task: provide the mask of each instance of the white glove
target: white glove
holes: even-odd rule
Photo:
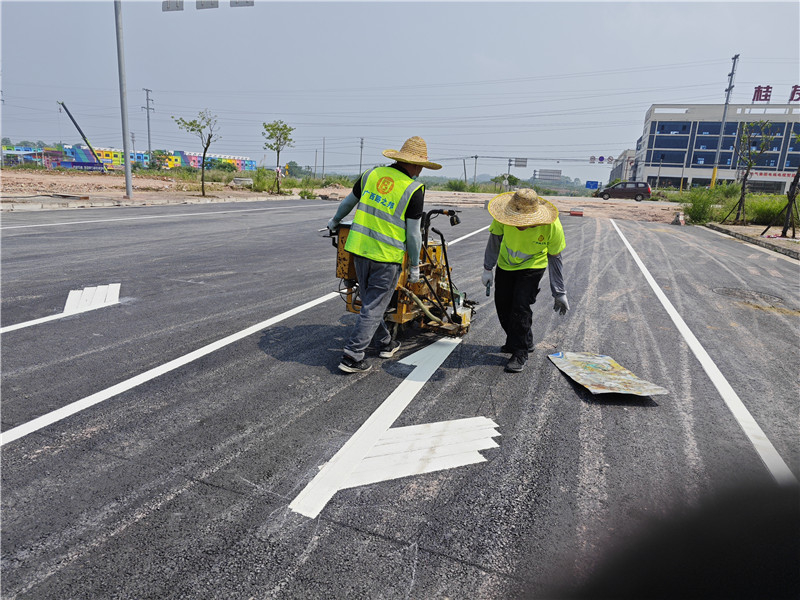
[[[410,266],[408,269],[407,283],[416,283],[420,281],[420,273],[419,266]]]
[[[328,222],[327,227],[331,235],[334,235],[338,233],[339,225],[339,223],[334,219],[336,218],[333,218]]]
[[[554,311],[558,312],[560,315],[564,315],[569,309],[569,305],[568,303],[566,294],[561,294],[554,297]]]
[[[484,269],[481,278],[482,285],[485,287],[490,287],[493,283],[493,270]]]

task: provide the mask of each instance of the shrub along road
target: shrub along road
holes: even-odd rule
[[[464,208],[459,227],[436,223],[452,244],[448,252],[456,285],[481,303],[471,329],[403,410],[394,428],[485,416],[499,426],[498,447],[480,451],[486,462],[336,491],[315,519],[290,510],[291,502],[406,379],[413,368],[401,362],[437,339],[423,332],[408,336],[394,359],[370,358],[376,368],[365,374],[345,376],[335,367],[354,318],[335,296],[334,250],[319,232],[334,211],[332,202],[275,202],[6,214],[2,226],[2,327],[60,313],[69,290],[121,282],[120,303],[3,334],[3,435],[59,409],[108,390],[104,400],[2,444],[3,598],[506,597],[522,590],[544,594],[562,582],[592,578],[611,546],[624,544],[652,519],[681,512],[732,487],[755,485],[772,490],[775,479],[730,408],[627,248],[623,236],[773,447],[791,479],[800,473],[796,381],[785,366],[798,363],[798,262],[695,227],[565,216],[565,275],[571,309],[563,318],[553,312],[546,280],[535,308],[535,350],[522,374],[503,373],[502,336],[492,304],[479,284],[486,231],[489,217],[481,208]],[[561,350],[603,353],[671,393],[651,398],[591,395],[552,366],[546,355]]]

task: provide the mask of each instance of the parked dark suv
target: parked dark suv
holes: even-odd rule
[[[639,202],[645,199],[649,199],[651,195],[651,187],[645,182],[623,181],[599,190],[593,196],[600,197],[606,200],[610,198],[632,198]]]

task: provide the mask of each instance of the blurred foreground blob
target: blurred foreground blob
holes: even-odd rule
[[[770,485],[729,491],[701,504],[699,508],[658,522],[603,560],[592,577],[577,589],[567,587],[549,597],[561,600],[593,600],[609,598],[625,600],[660,599],[770,599],[800,599],[800,487]]]

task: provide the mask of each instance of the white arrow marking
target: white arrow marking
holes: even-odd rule
[[[119,303],[120,283],[85,288],[81,290],[74,290],[70,291],[62,313],[0,328],[0,333],[3,333],[46,322],[59,319],[76,314],[109,306]]]
[[[460,338],[443,338],[399,362],[417,366],[307,485],[289,505],[292,510],[314,519],[338,490],[356,485],[475,463],[485,460],[476,450],[497,446],[490,438],[498,434],[491,429],[496,426],[490,420],[480,421],[473,419],[401,428],[390,430],[391,425],[460,342]],[[455,445],[453,436],[458,432],[480,432],[476,441],[465,436]],[[389,468],[391,472],[380,470]]]
[[[499,447],[492,438],[500,435],[494,422],[484,417],[478,417],[451,421],[389,429],[355,469],[342,487],[349,488],[414,475],[448,469],[486,461],[478,451]]]

